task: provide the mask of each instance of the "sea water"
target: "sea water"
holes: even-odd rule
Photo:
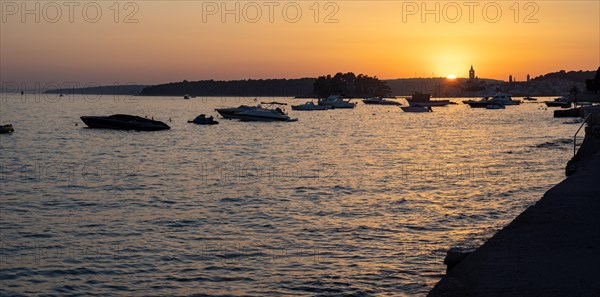
[[[202,126],[186,123],[201,113],[218,117],[215,108],[258,104],[262,99],[154,97],[2,94],[0,124],[13,123],[15,133],[0,135],[1,158],[0,237],[0,293],[5,294],[71,294],[92,293],[101,295],[304,296],[389,296],[425,294],[444,274],[443,258],[449,247],[477,247],[564,178],[564,166],[573,153],[572,136],[580,124],[576,120],[552,118],[552,112],[538,103],[510,106],[503,110],[472,109],[463,104],[433,109],[434,113],[403,113],[398,107],[357,105],[355,109],[304,112],[288,109],[290,116],[299,121],[262,123],[219,119],[220,125]],[[172,130],[151,132],[87,129],[78,117],[85,115],[108,115],[118,113],[138,115],[166,122]],[[287,98],[262,98],[295,104],[306,101]]]

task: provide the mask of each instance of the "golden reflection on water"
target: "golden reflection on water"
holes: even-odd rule
[[[508,222],[561,179],[571,146],[558,140],[570,138],[576,125],[551,117],[551,111],[539,109],[539,104],[525,104],[497,111],[471,109],[461,104],[435,109],[433,113],[404,113],[397,107],[358,105],[357,109],[289,113],[300,120],[294,123],[245,123],[220,119],[217,126],[197,126],[185,123],[200,113],[215,115],[214,107],[254,104],[252,100],[228,98],[196,99],[138,97],[130,103],[104,98],[90,103],[79,96],[68,102],[23,102],[16,96],[3,103],[2,122],[14,124],[16,133],[1,139],[4,178],[2,182],[2,239],[9,247],[4,255],[13,260],[14,246],[91,246],[105,251],[118,246],[127,251],[121,258],[78,257],[77,261],[52,261],[61,269],[89,268],[96,272],[63,282],[81,289],[115,293],[124,288],[161,295],[201,292],[208,294],[309,295],[319,292],[384,294],[421,294],[427,291],[445,269],[442,262],[446,248],[456,245],[477,245]],[[82,115],[102,115],[117,113],[130,113],[166,121],[173,130],[148,133],[84,129],[78,118]],[[52,285],[27,283],[23,278],[15,277],[15,291],[55,289]],[[36,168],[67,166],[75,168],[72,173],[58,176],[45,173],[35,175]],[[4,261],[7,268],[31,273],[31,261]],[[59,273],[34,274],[45,282],[54,282]],[[49,271],[51,264],[38,262],[35,271]],[[159,285],[150,292],[147,288],[147,279]],[[276,98],[290,103],[298,101],[287,98]],[[92,276],[98,283],[86,283]],[[536,147],[549,141],[550,146]]]

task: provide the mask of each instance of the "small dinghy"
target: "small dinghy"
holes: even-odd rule
[[[6,124],[8,125],[4,125],[0,126],[0,134],[5,134],[14,132],[14,128],[13,128],[12,124]]]

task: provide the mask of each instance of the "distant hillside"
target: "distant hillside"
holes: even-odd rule
[[[88,94],[117,95],[170,96],[182,96],[186,95],[216,97],[226,96],[247,97],[300,97],[315,98],[315,83],[318,78],[301,78],[299,79],[270,79],[222,81],[208,80],[175,82],[151,86],[137,85],[103,86],[84,88],[62,89],[50,90],[45,93],[54,94]],[[406,78],[382,80],[389,88],[390,92],[382,92],[394,96],[410,96],[417,91],[430,94],[434,97],[465,97],[487,95],[500,91],[509,92],[515,95],[554,95],[567,93],[574,85],[581,90],[585,89],[585,81],[594,78],[596,71],[565,71],[560,71],[539,76],[528,82],[509,83],[504,81],[483,78],[472,81],[462,78],[451,80],[443,77],[433,78]],[[356,95],[351,92],[345,91],[350,95]]]
[[[550,80],[554,80],[559,79],[572,81],[574,82],[585,83],[587,79],[593,79],[595,75],[596,71],[581,71],[583,70],[575,71],[570,71],[566,72],[565,70],[560,70],[562,71],[550,73],[533,78],[532,80],[537,81]]]
[[[300,79],[277,79],[255,80],[217,81],[213,80],[176,82],[146,87],[139,94],[145,96],[185,96],[183,95],[216,97],[223,96],[252,97],[267,97],[271,96],[292,97],[304,97],[313,98],[317,96],[314,92],[314,84],[317,78],[302,78]],[[409,96],[416,92],[430,93],[437,97],[449,96],[454,98],[465,93],[464,86],[466,79],[449,80],[445,78],[408,78],[404,79],[381,80],[391,89],[390,96]],[[495,84],[502,81],[487,79],[478,79],[479,83]]]
[[[311,95],[313,91],[313,85],[316,78],[303,78],[299,79],[272,79],[224,81],[205,80],[203,81],[183,81],[146,87],[140,93],[140,95],[147,96],[182,96],[186,95],[197,96],[210,96],[214,97],[223,96],[254,97],[263,97],[276,96],[287,97]]]
[[[452,80],[441,77],[437,78],[405,78],[389,80],[384,80],[391,89],[392,96],[410,96],[416,92],[428,93],[435,97],[455,97],[466,96],[468,91],[467,87],[477,86],[481,85],[481,89],[485,85],[494,85],[503,81],[488,79],[478,79],[476,83],[470,84],[466,78],[459,78]]]
[[[48,94],[72,94],[105,95],[138,95],[144,87],[148,87],[145,85],[119,85],[115,86],[100,86],[84,88],[77,88],[59,89],[49,90],[44,93]]]

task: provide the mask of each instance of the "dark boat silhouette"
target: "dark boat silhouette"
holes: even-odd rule
[[[201,114],[194,119],[195,120],[189,121],[188,122],[188,123],[192,123],[200,125],[214,125],[219,124],[219,122],[214,120],[213,116],[207,117],[203,114]]]
[[[543,102],[545,103],[547,107],[553,107],[570,108],[572,104],[572,100],[570,98],[566,97],[562,97],[554,99],[554,101],[547,101]]]
[[[398,105],[396,106],[403,105],[399,102],[390,100],[386,100],[381,97],[370,97],[372,98],[363,99],[363,103],[365,104],[372,105]]]
[[[105,116],[81,116],[81,120],[90,128],[114,129],[123,130],[150,131],[164,130],[171,129],[168,125],[160,121],[153,120],[136,116],[121,114],[115,114],[117,115]]]
[[[0,134],[3,134],[10,133],[14,132],[14,128],[13,128],[12,124],[8,124],[6,125],[0,125]]]
[[[418,92],[413,93],[413,94],[411,98],[406,98],[406,99],[410,106],[420,107],[435,106],[445,106],[450,104],[450,100],[431,100],[431,95]]]
[[[485,97],[480,100],[469,100],[463,101],[464,104],[468,104],[471,108],[486,108],[490,103],[491,105],[491,100],[489,97]]]
[[[254,106],[248,106],[242,105],[236,108],[221,108],[215,109],[224,119],[238,119],[242,121],[267,121],[265,122],[279,121],[292,122],[298,120],[290,118],[282,108],[276,106],[287,105],[286,103],[272,102],[261,102],[261,104]],[[261,106],[265,104],[265,107]]]

